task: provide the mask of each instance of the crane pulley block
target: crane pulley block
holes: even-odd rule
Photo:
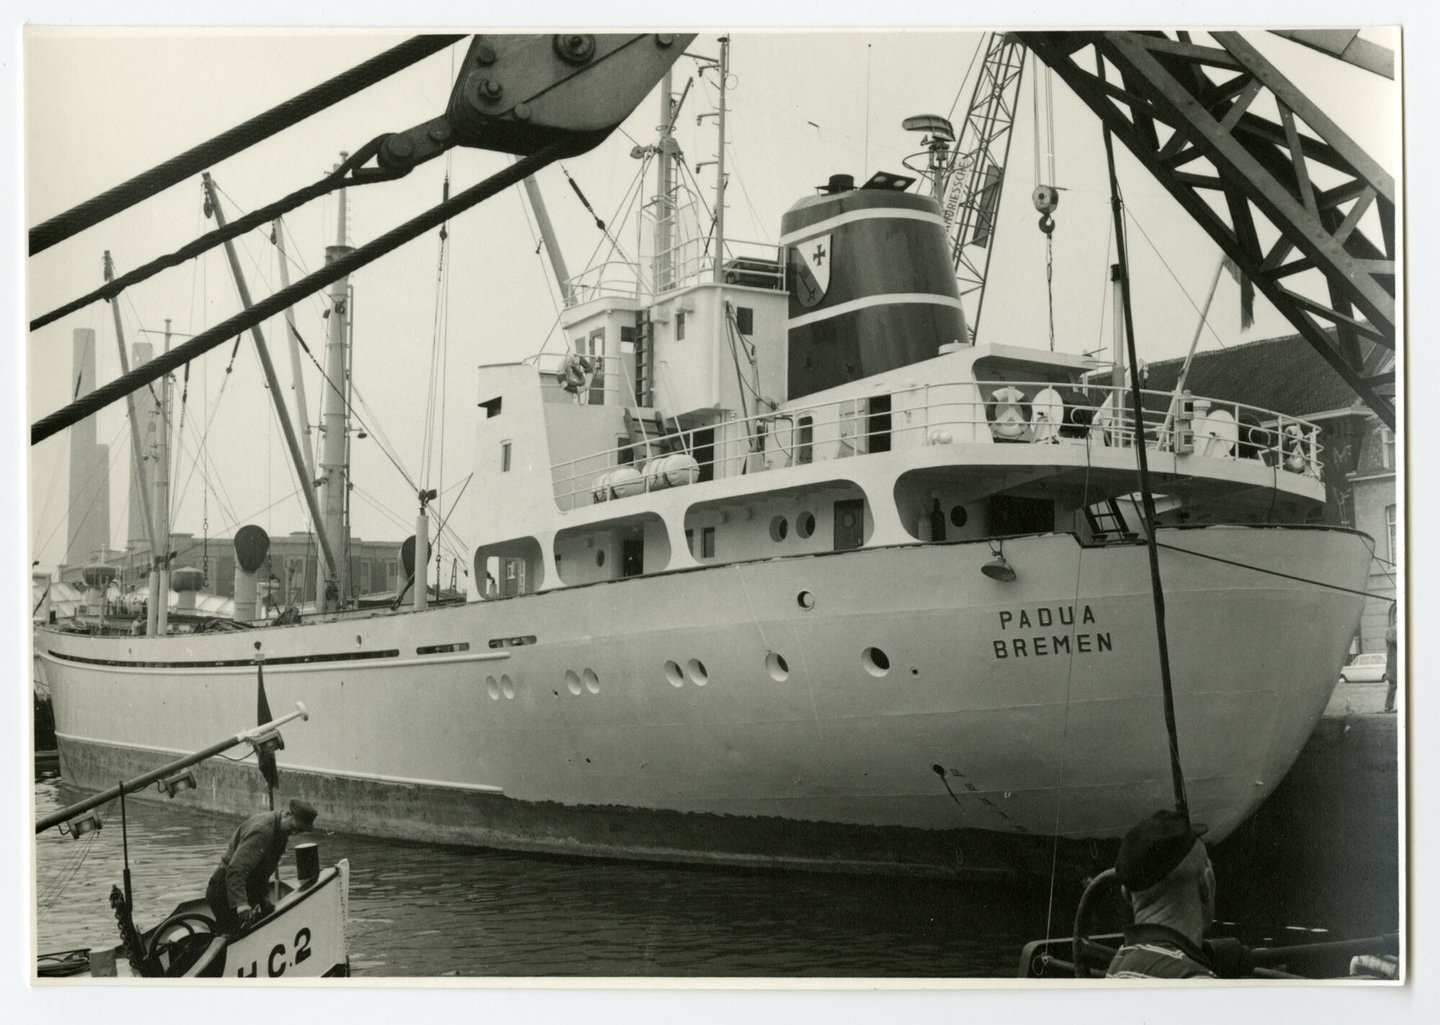
[[[575,152],[584,152],[600,142],[634,110],[691,42],[695,34],[558,34],[479,34],[472,40],[445,113],[461,144],[525,156],[563,137],[573,140]]]

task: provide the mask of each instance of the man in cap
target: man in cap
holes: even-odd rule
[[[1186,817],[1177,812],[1161,810],[1140,821],[1123,839],[1115,866],[1116,875],[1131,904],[1135,924],[1124,929],[1124,941],[1107,968],[1107,977],[1165,979],[1216,978],[1219,974],[1202,947],[1204,934],[1214,920],[1216,883],[1214,873],[1205,845]]]
[[[219,931],[228,934],[235,933],[268,910],[268,884],[280,861],[290,835],[312,829],[317,813],[314,807],[300,799],[292,799],[284,810],[259,813],[248,818],[238,827],[209,882],[206,895]]]

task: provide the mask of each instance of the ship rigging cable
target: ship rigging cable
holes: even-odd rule
[[[1164,720],[1168,740],[1175,809],[1188,823],[1189,807],[1179,750],[1166,626],[1164,593],[1159,570],[1159,557],[1153,529],[1157,516],[1150,481],[1143,418],[1143,410],[1129,281],[1124,206],[1115,163],[1112,133],[1107,121],[1102,132],[1105,149],[1115,235],[1125,339],[1129,357],[1131,394],[1134,409],[1135,453],[1145,522],[1152,526],[1145,536],[1149,560],[1158,653],[1160,662]],[[1104,59],[1097,53],[1097,73],[1104,79]]]
[[[367,61],[158,166],[31,229],[29,236],[29,255],[33,256],[53,245],[124,210],[138,202],[252,146],[266,138],[459,41],[463,35],[418,35]]]
[[[444,203],[421,214],[284,289],[243,310],[164,355],[32,424],[31,445],[38,443],[110,404],[133,390],[295,304],[299,300],[356,271],[452,217],[480,203],[573,150],[573,143],[563,140],[551,144],[501,170]]]
[[[29,329],[35,331],[98,300],[110,300],[130,286],[145,280],[163,270],[177,266],[260,225],[265,224],[306,203],[340,189],[403,177],[411,170],[361,169],[361,165],[379,150],[389,133],[374,138],[320,181],[296,191],[264,207],[204,235],[167,255],[155,259],[85,295],[32,320]],[[355,177],[347,177],[354,170]]]

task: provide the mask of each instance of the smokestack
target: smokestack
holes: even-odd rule
[[[92,415],[69,428],[70,450],[67,531],[70,539],[65,562],[70,565],[83,564],[100,557],[109,544],[109,498],[108,447],[96,443],[96,417]],[[78,399],[94,391],[96,384],[96,339],[94,329],[76,328],[72,340],[74,397]]]

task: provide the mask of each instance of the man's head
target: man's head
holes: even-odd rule
[[[1173,811],[1162,810],[1152,814],[1133,827],[1122,841],[1115,865],[1116,876],[1129,896],[1138,922],[1147,919],[1196,921],[1202,930],[1213,922],[1215,903],[1215,878],[1206,847],[1199,837],[1199,833],[1183,815]]]
[[[287,833],[307,832],[312,829],[317,813],[316,809],[308,803],[297,798],[290,800],[286,809],[281,812],[281,824]]]

